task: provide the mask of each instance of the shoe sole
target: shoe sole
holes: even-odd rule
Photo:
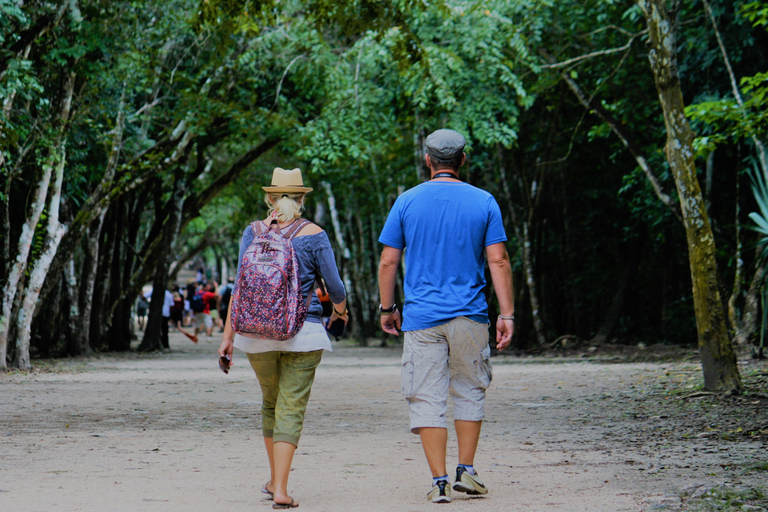
[[[450,503],[452,498],[443,496],[436,499],[430,500],[431,503]]]
[[[488,492],[487,488],[485,488],[481,491],[478,491],[474,486],[470,487],[462,482],[458,482],[454,484],[453,489],[456,491],[462,492],[471,495],[476,495],[487,494]]]

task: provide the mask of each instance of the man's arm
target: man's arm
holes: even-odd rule
[[[387,246],[385,245],[380,258],[379,273],[380,304],[386,309],[391,307],[394,303],[395,290],[398,268],[403,250]],[[381,326],[384,331],[390,334],[397,335],[401,324],[400,312],[396,309],[392,314],[381,314]]]
[[[510,261],[504,243],[498,243],[487,246],[485,250],[495,292],[499,302],[501,316],[513,317],[514,313],[514,294]],[[514,328],[514,320],[498,318],[496,323],[497,337],[497,349],[501,350],[510,344]]]

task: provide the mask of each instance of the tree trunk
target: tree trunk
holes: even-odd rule
[[[6,368],[7,349],[9,337],[10,320],[15,297],[27,267],[35,230],[45,206],[52,175],[56,167],[57,176],[62,173],[65,159],[64,140],[71,111],[75,80],[75,73],[65,72],[63,76],[63,86],[61,103],[52,124],[55,130],[48,156],[42,166],[41,175],[38,179],[31,203],[31,211],[24,224],[19,239],[14,261],[8,260],[10,266],[5,270],[6,281],[0,304],[0,368]],[[58,183],[59,191],[55,204],[51,203],[56,212],[55,222],[58,223],[58,215],[60,191],[60,183]],[[53,256],[60,240],[49,239],[55,243]],[[33,309],[29,311],[29,321],[31,325],[34,302]],[[58,235],[58,232],[48,232],[49,236]],[[50,261],[44,264],[46,271],[50,265]],[[18,335],[24,335],[20,329]],[[19,314],[24,313],[20,309]]]
[[[31,202],[31,211],[22,228],[15,254],[15,260],[9,260],[9,268],[5,271],[6,279],[5,285],[0,302],[0,368],[6,368],[6,361],[7,347],[10,325],[11,310],[21,281],[27,268],[29,255],[31,250],[35,230],[44,209],[53,168],[63,160],[58,152],[52,150],[47,160],[42,166],[42,173],[38,180]]]
[[[155,269],[153,284],[153,291],[144,336],[138,350],[143,351],[153,351],[165,348],[161,342],[161,335],[163,327],[162,323],[168,320],[162,316],[162,311],[170,268],[174,253],[174,246],[179,232],[184,205],[184,197],[186,189],[184,185],[184,172],[180,169],[176,174],[171,202],[171,212],[163,231],[161,254],[163,254]]]
[[[535,262],[529,230],[534,218],[534,213],[535,196],[531,201],[530,211],[522,225],[518,222],[518,218],[514,208],[514,204],[504,168],[500,166],[500,177],[514,231],[517,238],[521,243],[522,262],[531,310],[531,314],[537,345],[541,347],[546,344],[546,336],[544,332],[544,324],[541,313],[538,291],[536,287],[535,272]]]
[[[128,199],[124,198],[117,206],[115,229],[110,244],[111,248],[109,263],[110,267],[109,271],[108,290],[106,295],[108,304],[116,297],[122,296],[125,282],[123,274],[127,271],[124,267],[125,255],[131,250],[124,238],[124,233],[121,229],[130,221],[129,210],[130,206]],[[108,349],[112,351],[129,351],[132,338],[132,332],[129,327],[129,319],[125,314],[130,315],[132,303],[120,303],[121,308],[111,309],[106,309],[101,319],[100,332],[100,338],[107,340]]]
[[[103,229],[99,235],[99,252],[96,256],[95,264],[97,268],[94,286],[92,311],[90,317],[83,320],[89,322],[89,344],[98,351],[104,347],[102,326],[108,313],[106,305],[109,297],[113,254],[115,245],[113,239],[116,235],[117,226],[120,226],[118,211],[122,200],[115,204],[106,212]]]
[[[620,318],[621,311],[626,298],[628,289],[633,277],[637,272],[640,261],[641,248],[644,244],[645,237],[643,233],[640,238],[631,244],[630,250],[610,306],[602,321],[601,325],[597,332],[588,343],[594,345],[599,345],[606,342],[613,331]]]
[[[73,258],[65,269],[64,275],[65,279],[67,294],[69,301],[69,310],[67,313],[67,333],[66,337],[69,341],[69,354],[77,356],[80,352],[76,342],[78,333],[79,322],[81,317],[79,306],[79,287],[75,269],[75,262]]]
[[[328,204],[332,222],[335,239],[338,246],[340,254],[337,254],[337,260],[340,260],[338,265],[341,270],[341,276],[345,286],[347,295],[347,301],[353,305],[356,300],[355,294],[346,264],[344,263],[350,259],[350,251],[345,241],[341,224],[339,220],[339,215],[334,194],[330,183],[322,180],[321,184],[327,195],[328,199]],[[361,339],[361,344],[365,341]]]
[[[666,156],[674,177],[679,196],[686,231],[700,354],[703,368],[705,388],[712,391],[739,392],[743,389],[735,356],[728,333],[725,313],[718,286],[714,237],[705,207],[694,164],[695,157],[692,143],[694,135],[686,118],[676,59],[676,13],[667,9],[667,0],[639,0],[638,3],[645,15],[649,29],[650,41],[649,58],[664,116],[667,133]]]
[[[90,354],[92,350],[90,343],[90,322],[93,309],[93,304],[99,257],[99,243],[106,210],[91,225],[85,245],[85,255],[80,280],[80,291],[78,300],[80,315],[77,321],[75,331],[71,334],[70,345],[75,355]]]
[[[732,296],[729,300],[729,316],[731,320],[734,331],[734,342],[737,347],[745,347],[749,343],[750,339],[758,330],[760,299],[767,268],[764,261],[755,271],[744,301],[743,311],[739,314],[735,305],[736,297]]]
[[[117,165],[121,147],[125,115],[122,108],[118,113],[109,161],[103,179],[91,193],[70,224],[69,229],[52,264],[41,295],[44,299],[57,282],[64,268],[93,221],[98,218],[111,205],[116,203],[130,192],[138,188],[149,180],[177,164],[177,153],[189,145],[189,137],[182,136],[181,140],[173,139],[156,143],[157,152],[147,151],[134,161],[125,164],[125,169],[118,173]],[[162,156],[173,149],[173,157]],[[147,163],[156,160],[160,162],[154,165]],[[128,173],[132,174],[131,179],[124,179]]]
[[[64,168],[66,159],[65,152],[62,148],[60,157],[57,167],[48,210],[46,233],[42,251],[31,268],[28,283],[24,291],[23,299],[17,319],[18,329],[16,343],[16,353],[14,359],[14,367],[25,369],[31,368],[30,356],[29,352],[33,314],[44,280],[59,244],[67,228],[59,223],[59,207]]]

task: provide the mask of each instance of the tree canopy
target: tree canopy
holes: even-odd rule
[[[723,297],[725,342],[744,349],[756,340],[764,263],[757,256],[755,232],[741,229],[756,206],[746,175],[754,166],[768,174],[765,163],[768,7],[765,2],[694,1],[680,2],[441,0],[435,2],[350,0],[232,1],[228,0],[0,2],[0,148],[3,300],[0,327],[0,363],[26,367],[31,355],[79,354],[93,350],[127,350],[135,333],[130,320],[135,299],[147,282],[167,284],[185,264],[203,261],[216,276],[235,268],[240,232],[265,212],[261,188],[275,166],[300,167],[315,190],[308,198],[308,216],[329,232],[349,294],[354,338],[378,338],[376,272],[379,250],[377,238],[391,204],[400,193],[424,180],[423,140],[433,130],[449,126],[465,135],[469,159],[461,178],[494,194],[502,209],[515,271],[517,315],[516,350],[540,350],[567,336],[588,342],[697,344],[702,320],[694,305],[696,243],[687,238],[689,188],[682,192],[669,151],[667,114],[652,63],[655,53],[651,13],[655,6],[667,13],[676,41],[673,51],[682,102],[693,133],[692,171],[712,234],[714,267],[707,271]],[[159,324],[150,322],[141,347],[158,349]],[[159,301],[153,301],[151,316],[159,321]]]

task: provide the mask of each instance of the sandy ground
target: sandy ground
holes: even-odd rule
[[[456,492],[452,505],[433,505],[425,501],[431,480],[417,436],[409,433],[406,406],[400,394],[400,349],[337,346],[333,353],[327,353],[319,367],[289,488],[304,511],[423,511],[446,508],[476,511],[633,511],[658,509],[661,503],[677,504],[682,489],[728,482],[722,461],[765,455],[765,444],[743,443],[722,449],[712,444],[696,447],[690,444],[658,446],[636,438],[620,424],[622,415],[610,412],[639,383],[673,371],[696,371],[690,364],[598,364],[575,361],[558,364],[531,362],[508,356],[494,357],[494,379],[488,396],[486,420],[475,465],[491,492],[476,499]],[[235,366],[228,376],[216,367],[218,340],[203,340],[196,347],[179,334],[171,333],[171,353],[104,355],[56,363],[56,371],[0,374],[0,510],[17,512],[120,511],[234,512],[272,509],[259,491],[269,474],[260,434],[260,390],[243,354],[236,353]],[[455,435],[449,434],[449,472],[456,464]]]

